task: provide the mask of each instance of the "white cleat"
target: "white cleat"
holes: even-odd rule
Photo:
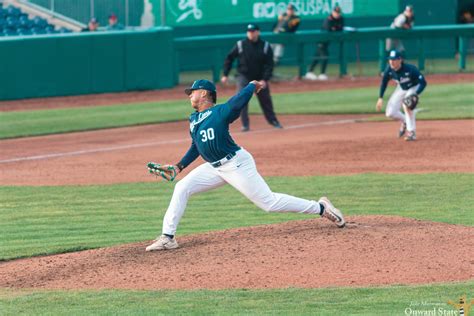
[[[165,235],[162,235],[155,239],[154,243],[147,247],[146,246],[146,251],[166,250],[175,249],[179,247],[179,246],[175,238],[171,238]]]
[[[334,206],[327,197],[321,197],[321,199],[317,202],[324,205],[324,212],[321,216],[328,219],[336,224],[339,228],[343,228],[345,225],[345,221],[343,216],[340,210],[334,207]]]
[[[410,132],[408,132],[408,136],[406,138],[405,136],[405,141],[415,141],[416,139],[416,132],[414,131]]]
[[[316,75],[312,72],[307,72],[304,77],[305,79],[314,81],[317,80],[318,80],[318,76]]]
[[[321,74],[318,76],[318,80],[322,81],[326,81],[328,80],[328,76],[325,74]]]

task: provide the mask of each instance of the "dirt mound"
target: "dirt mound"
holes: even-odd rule
[[[350,224],[346,229],[339,229],[323,219],[315,219],[278,224],[226,230],[178,238],[182,248],[172,251],[148,253],[144,251],[147,242],[73,253],[4,262],[0,264],[0,287],[21,288],[101,289],[108,288],[137,289],[195,289],[317,287],[338,286],[363,286],[389,284],[419,284],[423,283],[461,281],[474,278],[474,260],[470,254],[474,253],[474,244],[466,241],[474,240],[474,228],[388,216],[355,216],[349,218]]]

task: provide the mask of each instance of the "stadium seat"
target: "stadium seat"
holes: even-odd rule
[[[6,28],[11,29],[15,29],[19,26],[19,22],[17,18],[15,17],[9,16],[6,21]]]
[[[47,21],[39,17],[36,17],[33,19],[34,27],[41,28],[45,29],[48,24]]]
[[[48,34],[52,34],[56,33],[54,26],[48,24],[46,28],[45,27],[45,32]]]
[[[6,36],[16,36],[18,35],[18,31],[17,33],[16,29],[5,29],[3,33],[5,37]]]
[[[58,33],[71,33],[72,31],[66,28],[62,27],[58,30]]]
[[[26,36],[33,35],[32,31],[30,30],[32,29],[27,28],[29,29],[19,29],[18,34],[19,35]]]
[[[7,13],[9,16],[13,16],[18,17],[22,14],[21,10],[15,7],[11,6],[10,6],[6,8]]]
[[[19,21],[21,27],[24,28],[28,28],[28,29],[32,28],[33,24],[33,21],[29,19],[27,18],[29,17],[21,17]]]
[[[33,35],[38,35],[45,34],[46,32],[44,28],[37,27],[33,27],[31,30]]]
[[[17,36],[19,35],[24,36],[40,34],[45,34],[66,33],[71,31],[65,29],[56,31],[54,25],[49,24],[46,20],[40,17],[35,17],[31,19],[24,13],[19,9],[10,5],[9,7],[5,8],[0,7],[0,36]]]

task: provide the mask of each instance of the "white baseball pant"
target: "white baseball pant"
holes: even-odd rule
[[[402,104],[405,97],[415,93],[419,85],[413,87],[407,90],[403,90],[398,84],[397,87],[391,96],[388,102],[386,109],[386,116],[406,123],[407,125],[407,129],[409,132],[416,131],[416,123],[415,112],[404,108],[404,114],[401,113]]]
[[[238,151],[234,157],[221,166],[216,168],[207,162],[199,166],[191,172],[176,184],[172,198],[163,221],[163,234],[175,235],[178,225],[184,213],[189,197],[194,194],[208,191],[219,187],[227,183],[231,185],[264,211],[271,212],[292,212],[310,214],[320,214],[320,206],[318,202],[299,198],[285,194],[277,193],[272,192],[268,185],[258,172],[256,166],[255,162],[251,154],[242,148]]]

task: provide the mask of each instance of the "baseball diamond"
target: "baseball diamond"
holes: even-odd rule
[[[292,222],[188,235],[179,238],[180,248],[169,252],[145,253],[146,241],[108,248],[4,262],[0,264],[1,288],[84,289],[181,289],[278,288],[290,286],[301,288],[315,288],[331,286],[362,286],[462,281],[471,278],[470,245],[465,245],[465,255],[457,250],[458,241],[473,239],[473,227],[430,222],[390,216],[353,216],[350,206],[346,215],[347,227],[342,230],[335,229],[327,222],[310,218]],[[259,172],[265,176],[338,175],[344,177],[348,174],[398,172],[403,169],[406,174],[455,173],[472,173],[472,136],[465,133],[473,123],[469,120],[447,121],[418,121],[429,136],[408,147],[392,136],[396,122],[361,122],[371,115],[339,115],[335,116],[297,115],[284,115],[285,130],[270,128],[261,116],[253,115],[254,131],[240,134],[240,126],[231,125],[230,132],[236,140],[252,153],[259,166]],[[45,153],[64,153],[53,157],[0,164],[2,183],[20,185],[50,185],[54,188],[63,184],[102,184],[143,182],[152,184],[153,196],[164,183],[158,183],[144,172],[144,163],[152,157],[161,162],[168,160],[177,161],[189,145],[188,123],[183,121],[156,125],[86,132],[78,139],[76,133],[1,141],[0,160],[38,156]],[[95,171],[105,165],[130,166],[121,172],[99,174]],[[318,177],[317,181],[334,189],[344,184]],[[147,221],[154,230],[159,219],[153,208]],[[401,150],[412,159],[409,165],[397,156]],[[314,264],[333,267],[332,272],[313,268]],[[447,146],[452,149],[435,159],[431,157]],[[308,157],[328,157],[322,165],[319,160]],[[178,182],[188,172],[187,168],[177,177]],[[231,203],[235,203],[230,190],[226,191]],[[279,155],[269,154],[267,148],[273,148]],[[189,216],[200,211],[189,209]],[[371,84],[376,92],[377,80]],[[445,258],[456,258],[447,264]],[[438,255],[433,257],[434,244]],[[31,168],[24,169],[26,161]],[[300,273],[290,273],[289,268]],[[351,140],[346,139],[350,130]],[[273,85],[277,93],[279,85]],[[56,174],[50,178],[44,174]],[[342,148],[345,155],[338,154]],[[369,187],[365,180],[364,189]]]
[[[88,1],[0,0],[0,184],[0,315],[461,315],[474,314],[474,8],[471,0],[426,1],[328,0],[268,1],[208,0],[92,0]]]

